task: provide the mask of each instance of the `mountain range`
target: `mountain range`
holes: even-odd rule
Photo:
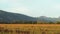
[[[60,21],[60,18],[53,18],[44,16],[36,17],[38,18],[28,16],[23,14],[14,13],[8,12],[1,10],[0,11],[0,23],[2,21],[6,22],[17,21],[23,21],[21,20],[26,21],[35,21],[39,20],[37,21],[49,22],[53,22]]]
[[[36,18],[34,18],[29,16],[23,15],[25,14],[20,14],[8,12],[1,10],[0,11],[0,21],[8,22],[15,21],[23,21],[21,20],[26,21],[36,21]]]
[[[60,20],[59,18],[54,18],[43,16],[42,16],[38,18],[39,21],[46,22],[57,22],[58,20],[59,19]]]

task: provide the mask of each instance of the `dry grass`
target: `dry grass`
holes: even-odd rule
[[[4,27],[4,29],[13,30],[14,32],[14,34],[16,34],[16,32],[14,31],[19,30],[24,32],[25,30],[27,32],[28,30],[30,33],[31,34],[60,34],[60,24],[0,24],[0,27]]]

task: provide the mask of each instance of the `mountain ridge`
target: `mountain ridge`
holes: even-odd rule
[[[12,21],[16,20],[14,21],[21,20],[32,21],[36,21],[35,18],[28,16],[22,14],[12,13],[0,10],[0,21],[2,19],[4,21]]]
[[[54,18],[43,16],[38,17],[34,18],[36,17],[31,17],[23,14],[13,13],[1,10],[0,11],[0,22],[5,21],[3,22],[7,22],[18,21],[37,21],[50,22],[55,22],[60,21],[60,18]]]

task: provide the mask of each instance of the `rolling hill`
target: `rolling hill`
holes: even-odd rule
[[[36,21],[36,18],[35,18],[28,16],[27,16],[23,14],[12,13],[1,10],[0,11],[0,23],[2,21],[7,22],[18,21]]]

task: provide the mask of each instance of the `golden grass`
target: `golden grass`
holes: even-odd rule
[[[0,24],[0,27],[4,27],[6,30],[6,28],[10,30],[14,30],[14,32],[17,28],[18,29],[22,31],[30,31],[30,34],[34,34],[32,33],[37,34],[42,34],[42,32],[45,32],[46,34],[59,33],[60,33],[60,24]]]

